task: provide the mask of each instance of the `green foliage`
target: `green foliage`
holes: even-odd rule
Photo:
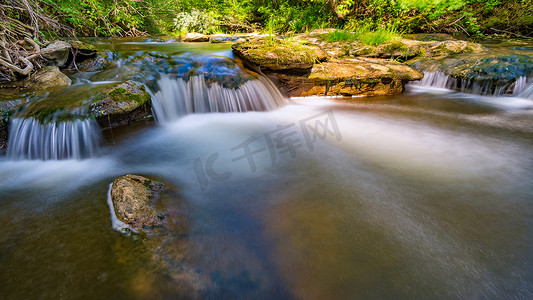
[[[394,27],[384,28],[379,28],[372,30],[370,26],[361,26],[357,28],[352,32],[347,31],[343,30],[337,30],[333,32],[323,35],[324,40],[329,42],[344,41],[352,42],[357,40],[364,44],[368,45],[375,46],[393,41],[398,39],[401,37]]]
[[[333,15],[331,13],[328,9],[319,3],[321,1],[267,1],[267,5],[257,7],[257,12],[259,13],[260,19],[267,27],[268,31],[274,32],[285,32],[289,31],[296,32],[304,32],[309,30],[331,26],[334,21]]]
[[[174,25],[176,30],[181,33],[188,32],[198,32],[208,34],[214,33],[219,31],[219,27],[217,25],[218,22],[211,16],[197,10],[193,10],[190,12],[179,12],[174,20]]]
[[[322,37],[325,41],[330,42],[339,42],[343,41],[352,42],[358,40],[358,36],[354,32],[350,32],[345,30],[335,30],[335,31],[323,35]]]
[[[171,17],[168,12],[168,8],[173,6],[177,0],[116,0],[112,1],[100,0],[41,0],[43,9],[52,15],[54,15],[62,22],[68,24],[76,29],[79,35],[98,36],[115,36],[138,35],[143,32],[154,33],[159,33],[167,28]]]
[[[207,33],[219,31],[254,31],[260,29],[268,33],[302,32],[325,27],[343,28],[353,31],[363,25],[377,30],[363,39],[372,44],[390,38],[388,29],[380,32],[380,28],[397,28],[406,33],[431,32],[459,33],[471,35],[502,31],[510,31],[529,36],[533,30],[533,6],[529,0],[282,0],[113,0],[33,0],[46,14],[57,18],[61,22],[74,28],[78,35],[101,36],[121,36],[192,31]],[[9,16],[26,21],[29,16],[17,16],[18,10],[8,10]]]

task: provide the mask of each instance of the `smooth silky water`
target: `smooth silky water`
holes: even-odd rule
[[[218,113],[190,114],[106,131],[98,153],[84,159],[42,160],[16,160],[0,156],[0,298],[41,299],[173,299],[190,297],[175,280],[180,272],[157,267],[140,239],[113,230],[106,200],[108,188],[114,178],[129,173],[155,177],[178,188],[180,197],[167,205],[184,201],[190,223],[188,255],[182,265],[198,274],[199,285],[209,281],[211,285],[198,297],[211,299],[260,298],[268,299],[441,298],[532,298],[533,288],[533,101],[514,97],[485,97],[410,86],[405,95],[367,98],[301,98],[288,100],[286,106],[266,112]],[[231,55],[228,46],[201,45],[201,55]],[[160,44],[186,56],[200,45]],[[119,49],[117,57],[132,50],[127,44],[103,44]],[[255,153],[250,161],[243,156],[246,142]],[[282,136],[286,144],[276,145],[276,136]],[[157,45],[149,42],[150,51],[157,51]],[[324,135],[314,137],[312,127]],[[211,168],[205,162],[216,157]],[[130,47],[143,47],[141,42]]]

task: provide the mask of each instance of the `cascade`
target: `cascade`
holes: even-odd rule
[[[166,75],[162,75],[158,82],[159,91],[154,94],[152,98],[152,107],[156,120],[160,123],[164,123],[175,120],[184,115],[196,113],[225,112],[268,111],[282,106],[285,102],[283,96],[269,79],[263,76],[259,76],[258,79],[248,81],[236,88],[227,88],[215,82],[209,85],[206,81],[203,75],[189,77],[187,80],[180,78],[173,79]]]
[[[533,93],[533,83],[531,79],[526,77],[519,77],[516,82],[509,84],[494,82],[491,80],[480,80],[464,79],[451,77],[440,71],[434,72],[424,72],[424,76],[422,80],[409,83],[408,85],[415,87],[438,88],[442,89],[444,88],[461,91],[462,92],[483,95],[499,96],[513,94],[511,95],[524,98],[531,98]]]
[[[55,160],[60,159],[80,159],[90,157],[96,153],[100,140],[100,130],[95,120],[88,119],[84,120],[77,119],[68,121],[52,122],[42,124],[38,119],[31,118],[13,118],[10,123],[9,138],[9,142],[7,152],[7,156],[13,160],[30,159]]]

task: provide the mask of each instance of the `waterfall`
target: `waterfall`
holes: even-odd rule
[[[30,159],[55,160],[60,159],[80,159],[93,156],[96,152],[100,139],[100,130],[95,120],[82,120],[78,119],[70,121],[56,122],[51,122],[43,124],[40,121],[33,118],[13,118],[10,123],[9,140],[7,152],[7,156],[13,160]]]
[[[215,82],[208,85],[202,75],[198,76],[193,76],[185,80],[181,78],[172,79],[168,76],[164,75],[158,80],[159,91],[152,96],[152,107],[156,120],[160,123],[164,123],[175,120],[184,115],[196,113],[225,112],[267,111],[280,107],[285,103],[283,96],[268,78],[261,76],[256,80],[249,80],[237,88],[226,88]]]
[[[457,90],[466,93],[470,93],[474,94],[499,96],[512,94],[514,96],[531,99],[533,95],[533,83],[531,78],[523,77],[519,77],[513,84],[498,83],[491,80],[480,80],[464,79],[452,77],[440,71],[434,72],[424,72],[424,76],[422,80],[409,83],[409,86],[417,87],[436,88],[444,89],[442,88]]]
[[[533,78],[521,77],[516,81],[515,88],[513,94],[513,95],[520,98],[531,99],[533,100]]]
[[[447,88],[447,84],[450,78],[449,76],[442,72],[436,71],[438,72],[424,72],[424,76],[422,80],[418,81],[411,82],[409,85],[413,86],[424,87],[443,88]]]

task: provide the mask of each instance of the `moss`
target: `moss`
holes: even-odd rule
[[[316,61],[321,61],[326,59],[326,54],[318,48],[305,45],[296,41],[288,39],[281,40],[277,39],[255,39],[242,43],[233,45],[232,48],[238,55],[251,62],[260,66],[275,70],[292,69],[310,69]]]
[[[389,44],[386,44],[384,48],[383,49],[384,51],[389,52],[400,51],[407,52],[408,48],[405,44],[400,41],[396,41]]]

